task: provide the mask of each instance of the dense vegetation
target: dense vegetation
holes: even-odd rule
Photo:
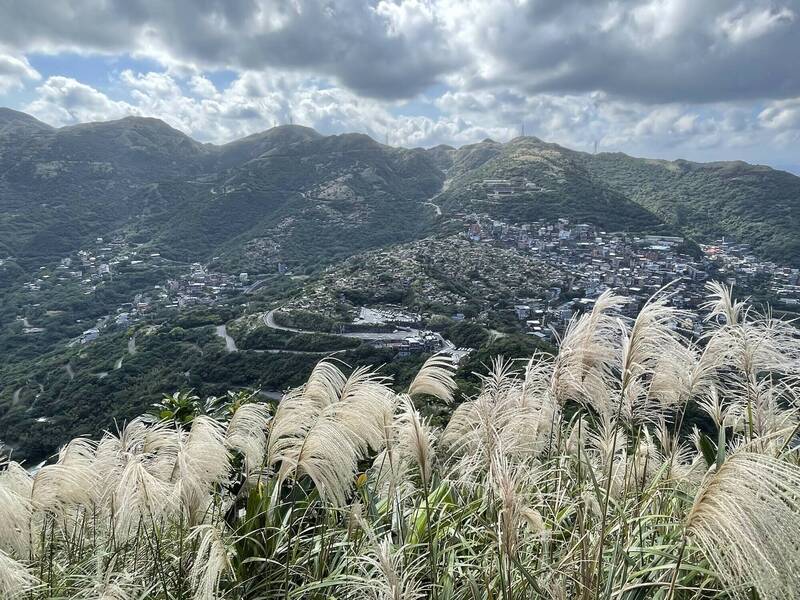
[[[477,147],[469,147],[465,157],[453,167],[454,179],[449,188],[439,197],[442,205],[451,211],[471,210],[488,213],[495,218],[509,222],[555,221],[564,217],[574,222],[590,222],[613,231],[617,230],[658,232],[666,229],[662,220],[648,210],[607,185],[600,179],[596,178],[579,163],[570,159],[560,146],[544,143],[534,138],[518,138],[504,145],[484,141],[490,151],[480,155],[481,161],[476,161]],[[536,189],[496,199],[487,198],[487,190],[481,183],[486,179],[507,179],[523,178]]]
[[[575,153],[575,157],[590,172],[614,189],[657,214],[675,228],[698,240],[710,241],[724,236],[736,242],[750,244],[756,254],[783,264],[800,265],[800,238],[796,235],[800,222],[800,178],[789,173],[740,162],[731,162],[702,164],[685,161],[658,161],[635,158],[620,154],[582,155]]]
[[[503,219],[519,221],[565,217],[633,231],[682,231],[700,242],[724,235],[752,244],[757,253],[786,262],[795,262],[800,254],[793,231],[797,228],[800,177],[740,162],[703,164],[644,160],[617,154],[586,155],[528,137],[501,144],[489,140],[457,149],[440,147],[425,151],[390,148],[358,134],[324,137],[305,127],[283,126],[222,146],[202,145],[155,119],[133,118],[54,129],[22,113],[0,108],[0,254],[16,258],[23,269],[64,255],[95,237],[116,232],[156,247],[174,260],[209,260],[216,256],[231,268],[247,268],[266,260],[304,268],[367,249],[427,236],[440,226],[432,209],[421,203],[438,193],[446,176],[453,181],[437,202],[449,213],[477,209]],[[536,189],[498,201],[487,201],[479,183],[486,178],[504,178],[525,177]],[[445,230],[454,222],[444,220]]]
[[[431,210],[419,203],[437,192],[445,176],[422,150],[391,149],[358,134],[324,137],[305,127],[283,126],[220,147],[196,142],[157,119],[134,118],[53,129],[21,113],[0,108],[0,257],[12,256],[29,266],[61,257],[98,236],[122,234],[134,241],[152,245],[170,259],[207,261],[219,256],[232,269],[280,263],[314,265],[367,248],[413,239],[426,234],[432,224]],[[9,121],[23,124],[10,130],[2,126]]]
[[[756,315],[721,286],[712,286],[704,348],[697,347],[672,326],[681,315],[661,298],[652,299],[633,322],[621,321],[616,312],[621,299],[605,293],[591,311],[570,325],[557,356],[538,354],[519,364],[497,357],[477,394],[457,407],[442,431],[432,426],[414,404],[424,399],[447,406],[455,387],[448,361],[434,356],[398,394],[381,374],[329,360],[318,363],[306,381],[273,407],[250,394],[232,394],[204,404],[189,394],[168,396],[153,409],[158,418],[138,418],[94,441],[79,437],[63,448],[56,462],[31,475],[15,462],[6,463],[0,475],[0,594],[9,598],[228,598],[521,599],[525,598],[792,599],[800,585],[800,463],[798,456],[800,341],[793,326]],[[705,414],[703,429],[689,428],[684,415],[690,407]]]

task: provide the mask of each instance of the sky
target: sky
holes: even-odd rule
[[[490,138],[505,142],[522,132],[580,150],[619,151],[639,156],[707,161],[740,159],[800,173],[800,0],[64,0],[8,0],[0,3],[0,105],[27,112],[54,126],[140,115],[157,117],[201,141],[221,143],[288,122],[311,126],[323,133],[364,132],[381,141],[404,146],[462,145]]]

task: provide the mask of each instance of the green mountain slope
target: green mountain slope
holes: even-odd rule
[[[580,162],[573,160],[571,152],[554,144],[548,144],[532,137],[524,137],[502,145],[489,140],[459,149],[454,155],[449,188],[439,198],[441,205],[450,212],[471,213],[487,213],[494,218],[520,222],[542,219],[554,220],[563,217],[576,221],[588,221],[614,230],[645,231],[655,232],[665,229],[663,220],[592,175]],[[507,196],[493,197],[485,180],[514,180],[514,194]]]
[[[572,153],[574,160],[594,176],[696,239],[709,241],[726,235],[736,241],[750,244],[756,254],[785,264],[800,265],[800,238],[797,234],[800,223],[800,178],[789,173],[742,162],[695,163],[681,160],[675,161],[648,160],[615,153],[594,155]]]
[[[0,255],[11,256],[28,266],[59,257],[95,237],[121,232],[155,245],[167,254],[191,260],[207,260],[222,253],[237,259],[261,260],[264,247],[278,260],[325,260],[389,241],[402,241],[419,235],[429,222],[430,210],[418,204],[438,191],[445,176],[424,150],[391,149],[359,134],[325,137],[308,128],[286,125],[222,146],[202,145],[158,120],[139,118],[53,129],[10,110],[0,118]],[[286,252],[275,251],[275,239]]]
[[[106,234],[125,224],[140,209],[134,200],[141,187],[158,179],[182,179],[202,172],[212,156],[210,149],[155,119],[128,118],[118,121],[85,124],[59,129],[32,127],[0,137],[0,253],[16,257],[24,262],[28,259],[45,260],[56,258],[78,247],[82,241]]]
[[[279,262],[309,265],[369,248],[427,235],[433,222],[432,210],[420,204],[440,189],[444,176],[424,151],[388,148],[362,135],[350,134],[330,137],[310,136],[276,144],[255,158],[202,180],[158,183],[143,190],[136,203],[149,209],[130,225],[131,232],[142,241],[150,240],[167,254],[178,259],[204,260],[217,255],[229,266],[254,269]]]

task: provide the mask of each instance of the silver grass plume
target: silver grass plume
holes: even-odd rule
[[[100,490],[99,501],[103,506],[112,506],[113,498],[124,470],[129,461],[134,460],[141,462],[151,476],[168,483],[172,475],[178,452],[184,436],[184,432],[176,429],[173,422],[147,423],[140,417],[128,423],[118,435],[107,431],[97,445],[92,467],[96,474]]]
[[[470,479],[488,470],[497,447],[502,447],[505,454],[517,461],[523,461],[542,453],[553,435],[559,407],[554,401],[545,382],[549,379],[546,374],[549,363],[540,361],[535,356],[526,369],[524,378],[520,379],[511,362],[500,359],[494,360],[489,375],[482,377],[482,389],[476,398],[463,403],[455,410],[442,436],[442,446],[448,450],[457,467],[453,474]]]
[[[249,403],[239,407],[231,418],[226,431],[226,443],[228,447],[241,453],[244,458],[244,464],[245,472],[249,474],[263,465],[266,456],[267,430],[269,424],[270,414],[269,405],[257,403]]]
[[[354,584],[354,592],[350,597],[357,598],[363,598],[364,593],[373,600],[416,600],[426,597],[420,584],[410,572],[403,558],[402,548],[394,549],[388,536],[380,541],[374,540],[371,552],[360,559],[361,570],[365,571],[364,583]]]
[[[138,450],[140,456],[149,457],[144,463],[151,475],[167,483],[171,479],[178,454],[187,436],[186,432],[173,422],[162,421],[148,425],[144,432],[141,445]]]
[[[686,522],[687,533],[695,540],[724,583],[726,592],[735,599],[750,598],[750,588],[756,588],[760,598],[787,600],[796,598],[800,583],[800,467],[765,455],[741,451],[728,457],[719,470],[709,472],[696,496]]]
[[[492,457],[500,442],[500,430],[507,421],[507,408],[512,402],[510,398],[518,383],[512,363],[500,357],[495,357],[489,374],[482,377],[482,387],[478,396],[459,405],[452,414],[441,438],[442,445],[449,453],[453,462],[458,464],[456,476],[478,476],[489,469]]]
[[[613,417],[607,413],[601,416],[598,429],[589,429],[586,435],[586,442],[590,463],[596,472],[595,477],[602,486],[608,488],[610,497],[618,497],[624,490],[626,468],[628,464],[629,457],[626,450],[627,444],[627,437],[624,431]]]
[[[149,472],[140,457],[133,457],[127,463],[120,477],[113,499],[115,536],[120,540],[125,540],[135,534],[138,525],[143,519],[146,526],[157,524],[174,515],[176,508],[176,500],[173,486],[160,480]]]
[[[619,330],[617,320],[612,314],[624,303],[624,298],[607,291],[598,297],[592,310],[569,323],[560,344],[559,353],[555,360],[550,388],[552,398],[560,404],[570,400],[580,401],[595,408],[599,413],[607,409],[610,395],[609,389],[614,378],[614,371],[619,365]]]
[[[552,362],[546,354],[537,352],[529,360],[525,369],[522,380],[509,396],[510,403],[508,407],[506,422],[500,432],[504,448],[509,449],[513,454],[538,455],[554,440],[562,408],[550,392],[550,380],[552,373]]]
[[[193,420],[191,430],[182,446],[178,452],[171,480],[176,486],[181,503],[191,524],[197,524],[203,517],[215,487],[227,480],[230,472],[230,454],[226,445],[225,432],[222,424],[207,416],[201,415]]]
[[[336,374],[331,364],[324,361],[325,369],[315,368],[310,381],[314,382],[311,395],[306,395],[310,384],[285,396],[279,405],[270,430],[268,449],[268,465],[280,463],[279,478],[310,476],[323,498],[339,505],[343,504],[351,487],[358,460],[365,457],[370,449],[379,450],[385,441],[385,425],[394,408],[394,394],[385,384],[386,379],[371,372],[365,367],[356,369],[342,384],[341,374]]]
[[[659,358],[654,368],[647,392],[648,397],[646,403],[659,419],[666,413],[683,409],[689,400],[706,392],[713,383],[718,366],[713,360],[713,354],[706,352],[699,353],[694,346],[686,340],[684,348],[676,347],[674,351]]]
[[[677,329],[676,322],[684,316],[682,312],[667,304],[668,296],[656,294],[644,305],[629,329],[623,327],[622,332],[620,392],[622,403],[622,414],[628,421],[640,423],[646,421],[657,422],[661,406],[651,404],[648,389],[654,380],[657,385],[657,392],[661,399],[670,397],[664,391],[671,387],[675,388],[675,395],[679,400],[684,397],[682,378],[671,368],[665,366],[683,365],[686,370],[691,368],[692,355],[688,353],[682,338]]]
[[[291,446],[298,435],[302,435],[309,422],[315,419],[324,408],[338,402],[347,378],[332,360],[321,360],[314,368],[307,381],[303,386],[291,390],[280,400],[270,427],[267,444],[267,464],[272,465],[278,460],[278,456],[287,445]]]
[[[413,466],[418,474],[423,490],[429,490],[433,469],[433,461],[435,454],[434,446],[435,434],[427,420],[421,417],[408,396],[402,396],[400,403],[401,411],[397,419],[395,427],[398,439],[398,453],[400,460],[409,466]]]
[[[298,478],[305,474],[311,479],[323,499],[337,506],[346,505],[346,497],[353,484],[353,480],[358,461],[362,454],[362,448],[333,418],[329,407],[307,430],[304,436],[295,438],[297,442],[287,447],[277,458],[281,461],[280,478],[285,479],[293,475]]]
[[[398,430],[397,423],[399,416],[385,415],[383,449],[375,457],[369,470],[369,480],[380,498],[390,503],[399,503],[401,498],[411,495],[415,489],[409,473],[410,465],[408,460],[402,460],[398,440]],[[400,398],[396,396],[396,402],[400,403]]]
[[[652,480],[653,476],[657,473],[664,462],[664,456],[655,443],[649,430],[647,427],[643,427],[642,432],[631,459],[633,464],[629,475],[634,479],[634,487],[644,488]]]
[[[497,514],[498,541],[500,549],[509,560],[516,557],[522,538],[522,532],[526,525],[536,537],[543,537],[546,533],[546,529],[542,518],[539,512],[531,507],[524,494],[524,490],[533,488],[532,470],[528,468],[514,468],[508,462],[502,448],[498,448],[492,459],[489,483],[495,491],[499,507]]]
[[[231,565],[229,551],[223,539],[223,532],[219,530],[217,526],[210,524],[205,524],[195,527],[189,539],[199,541],[197,550],[190,574],[191,581],[195,591],[195,600],[214,600],[219,597],[218,592],[220,581],[225,574],[231,571]]]
[[[321,408],[338,401],[347,378],[341,370],[332,359],[324,359],[316,365],[303,388],[303,394],[304,398],[316,404]]]
[[[705,334],[709,352],[714,354],[719,365],[737,369],[744,381],[752,381],[762,372],[770,371],[796,375],[800,374],[800,335],[792,323],[773,318],[770,314],[753,316],[752,312],[745,302],[732,300],[732,289],[716,282],[712,282],[706,286],[712,298],[703,306],[710,311],[706,321],[716,321],[718,325]]]
[[[32,491],[33,504],[37,509],[54,514],[63,514],[68,510],[78,506],[89,506],[97,499],[97,474],[93,468],[94,450],[90,441],[82,438],[76,438],[67,444],[60,452],[58,462],[41,468],[35,475]]]
[[[706,290],[709,296],[709,300],[701,306],[710,312],[708,319],[723,318],[726,325],[736,325],[741,323],[745,319],[748,309],[747,302],[734,300],[732,294],[732,288],[716,281],[711,281],[706,284]]]
[[[771,375],[759,380],[741,381],[733,381],[729,383],[727,394],[732,400],[727,403],[728,409],[725,424],[734,428],[738,432],[746,431],[746,438],[751,448],[767,454],[775,454],[790,444],[798,429],[798,420],[797,391],[786,381],[775,382]]]
[[[454,369],[452,361],[448,356],[437,354],[427,359],[413,380],[408,390],[408,395],[428,394],[450,404],[453,400],[453,393],[457,386],[453,378]]]
[[[0,473],[0,529],[0,550],[17,556],[21,558],[29,555],[31,543],[31,526],[32,510],[31,493],[33,484],[30,475],[17,463],[12,461],[8,463]]]
[[[709,416],[718,430],[724,427],[735,427],[739,423],[743,416],[741,403],[737,400],[727,400],[721,397],[716,386],[711,386],[706,393],[697,398],[697,406]]]
[[[30,592],[38,583],[37,578],[30,573],[27,567],[0,550],[0,598],[11,600],[15,598],[19,598]]]
[[[395,394],[388,386],[388,379],[371,371],[365,366],[355,369],[347,379],[341,391],[341,396],[335,407],[335,420],[350,433],[353,439],[364,453],[369,450],[379,450],[382,446],[384,435],[383,428],[386,416],[393,413],[395,406]]]

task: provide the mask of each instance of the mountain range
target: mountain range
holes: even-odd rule
[[[205,396],[244,386],[273,390],[301,382],[319,356],[313,352],[334,341],[236,327],[309,290],[302,285],[307,276],[315,278],[318,291],[344,272],[325,268],[335,264],[356,271],[366,264],[375,287],[387,298],[397,295],[397,280],[424,269],[430,287],[459,295],[502,295],[502,286],[486,287],[486,275],[504,283],[503,273],[481,273],[471,266],[457,282],[434,271],[436,264],[471,248],[452,242],[478,214],[513,223],[562,218],[591,223],[610,231],[674,234],[688,237],[687,250],[723,236],[750,245],[755,254],[780,264],[800,266],[800,178],[788,173],[741,162],[704,164],[636,158],[617,153],[586,154],[528,136],[502,143],[488,140],[460,147],[394,148],[361,134],[323,135],[305,126],[280,126],[224,145],[202,144],[157,119],[133,117],[112,121],[53,128],[24,113],[0,108],[0,363],[0,439],[29,461],[45,458],[66,438],[97,433],[112,422],[137,416],[164,393],[190,388]],[[99,319],[114,319],[138,295],[150,295],[197,262],[216,272],[262,274],[264,285],[254,294],[236,294],[212,306],[185,311],[160,309],[129,328],[108,327],[96,342],[83,345],[75,341]],[[74,256],[79,249],[100,247],[113,239],[142,256],[159,256],[157,264],[136,266],[130,256],[112,278],[95,283],[97,265],[81,271]],[[534,257],[505,254],[481,244],[516,287],[536,287],[548,278]],[[413,370],[379,348],[349,348],[343,357],[352,364],[385,363],[388,373]],[[226,322],[239,343],[258,350],[230,352],[215,331]],[[487,332],[475,323],[463,323],[481,338]]]
[[[800,177],[766,167],[737,162],[703,164],[635,158],[619,153],[586,154],[526,136],[503,143],[488,140],[456,149],[448,146],[410,149],[389,147],[361,134],[324,136],[304,126],[281,126],[223,145],[201,144],[157,119],[130,117],[115,121],[53,128],[24,113],[0,108],[0,252],[26,265],[57,257],[92,238],[117,232],[146,243],[175,258],[206,261],[215,256],[232,265],[284,261],[312,265],[367,249],[423,237],[435,232],[454,215],[478,210],[513,220],[560,216],[633,231],[674,231],[703,243],[722,236],[749,244],[760,257],[800,265],[800,239],[795,233],[800,221]],[[489,203],[478,189],[483,179],[525,178],[529,188],[501,202]],[[440,216],[424,203],[435,196]]]

